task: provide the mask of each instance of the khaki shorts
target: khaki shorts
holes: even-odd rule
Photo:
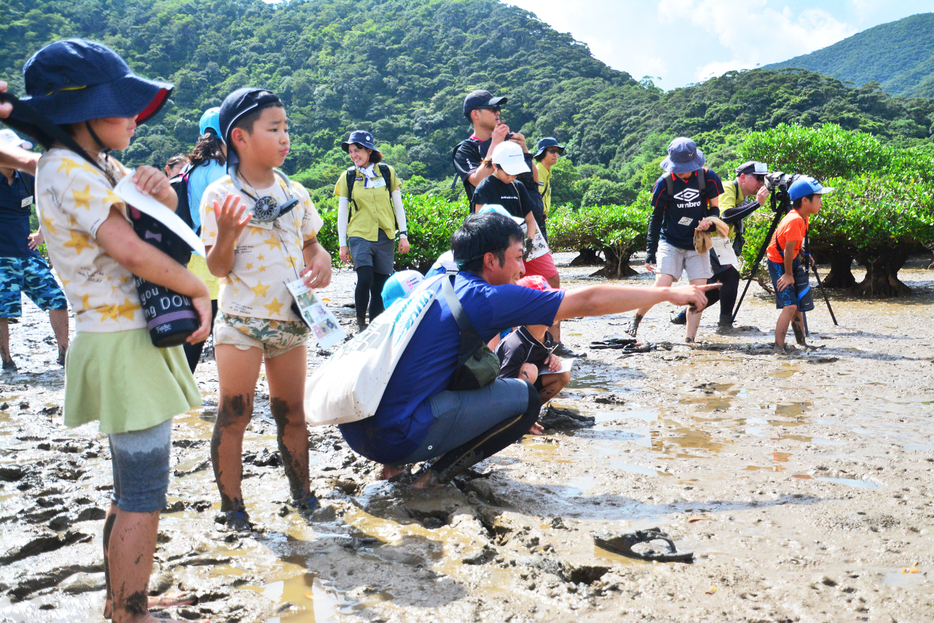
[[[658,259],[658,273],[670,275],[677,281],[681,276],[683,271],[687,272],[688,281],[710,278],[713,274],[708,253],[699,254],[695,249],[686,250],[671,245],[662,240],[658,245],[657,255]]]
[[[234,316],[219,312],[216,321],[213,335],[215,345],[225,344],[232,345],[241,350],[252,348],[260,348],[266,358],[273,358],[286,353],[299,346],[304,346],[311,331],[302,321],[288,321]]]

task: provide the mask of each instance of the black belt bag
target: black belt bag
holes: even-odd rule
[[[447,303],[460,329],[460,351],[458,357],[458,363],[452,383],[448,389],[454,391],[474,390],[484,387],[492,383],[497,377],[500,371],[500,362],[498,357],[480,338],[477,332],[470,322],[459,301],[453,287],[452,282],[455,276],[450,276],[443,279],[442,289]]]

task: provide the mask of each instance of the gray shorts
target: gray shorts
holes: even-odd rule
[[[389,239],[383,231],[379,229],[378,241],[374,242],[358,237],[348,237],[348,246],[353,262],[355,270],[367,266],[373,266],[375,274],[391,275],[394,271],[394,260],[395,240]]]
[[[112,501],[121,511],[141,513],[148,513],[160,511],[165,508],[169,476],[172,419],[144,430],[113,434],[109,435],[114,486]]]
[[[657,252],[658,262],[657,273],[671,275],[677,282],[683,271],[687,272],[688,280],[707,279],[713,275],[708,253],[699,254],[693,249],[687,250],[676,247],[660,239]]]

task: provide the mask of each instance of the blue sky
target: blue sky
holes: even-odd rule
[[[934,12],[934,0],[914,0],[910,2],[875,0],[774,1],[769,0],[505,0],[510,4],[526,9],[559,32],[568,32],[576,39],[588,44],[594,56],[616,69],[629,72],[636,80],[648,75],[659,88],[669,90],[725,73],[730,70],[747,69],[784,60],[820,49],[876,25],[897,20],[917,13]]]

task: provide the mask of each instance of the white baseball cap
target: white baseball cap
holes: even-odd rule
[[[491,159],[494,164],[499,164],[507,174],[515,175],[531,171],[526,163],[523,151],[519,145],[510,141],[506,141],[499,144],[493,151]]]
[[[24,148],[25,149],[32,149],[33,144],[20,138],[13,130],[7,129],[2,129],[0,132],[0,141]]]

